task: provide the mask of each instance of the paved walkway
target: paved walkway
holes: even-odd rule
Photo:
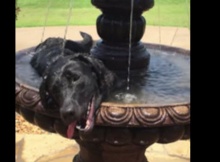
[[[60,136],[56,134],[44,134],[40,135],[34,134],[16,134],[16,162],[70,162],[72,158],[78,151],[78,145],[72,140],[67,139]],[[190,33],[189,29],[185,28],[167,27],[157,27],[147,26],[146,31],[142,39],[142,42],[153,43],[157,43],[174,46],[187,49],[190,49]],[[180,141],[165,145],[159,144],[155,144],[148,148],[146,152],[147,157],[150,162],[190,162],[190,140]],[[37,45],[41,41],[42,35],[42,27],[36,27],[32,28],[16,28],[16,51],[33,46]],[[92,35],[94,40],[98,40],[99,36],[97,35],[95,26],[80,26],[75,27],[69,27],[67,38],[75,40],[81,40],[81,35],[80,37],[79,31],[87,32],[87,33]],[[63,37],[65,29],[65,27],[46,27],[44,38],[51,37]],[[159,34],[159,29],[160,31],[160,37]],[[62,157],[62,159],[58,158]]]
[[[190,49],[190,32],[188,28],[166,27],[160,27],[146,26],[145,33],[142,39],[141,40],[142,42],[153,43],[169,45],[177,47],[185,48],[186,49]],[[42,36],[43,27],[34,27],[32,28],[17,28],[16,31],[16,51],[32,46],[34,46],[41,42]],[[78,31],[82,31],[92,35],[93,39],[96,40],[100,39],[96,31],[96,27],[94,26],[78,26],[74,27],[70,26],[68,29],[67,35],[66,39],[80,40],[82,39]],[[63,37],[64,35],[65,27],[46,27],[45,29],[44,40],[48,37]]]

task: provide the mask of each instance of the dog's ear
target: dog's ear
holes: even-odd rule
[[[39,93],[41,100],[41,102],[44,108],[47,110],[53,109],[54,110],[56,109],[57,110],[59,109],[58,105],[57,105],[55,100],[53,98],[49,89],[49,85],[51,85],[51,83],[49,80],[51,80],[51,79],[48,80],[49,74],[49,69],[46,69],[46,70],[43,75],[42,77],[42,81],[39,88]],[[50,73],[51,76],[54,73]]]
[[[91,35],[88,34],[83,32],[80,32],[80,34],[83,38],[83,40],[79,42],[84,48],[85,50],[85,52],[89,53],[91,48],[93,44],[93,40],[91,36]]]

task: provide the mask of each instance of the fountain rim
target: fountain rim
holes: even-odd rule
[[[96,118],[95,125],[98,126],[129,127],[159,127],[177,125],[186,125],[190,124],[190,102],[182,102],[167,104],[132,104],[109,102],[102,102],[99,109],[96,112]],[[36,113],[40,113],[43,115],[49,116],[53,118],[60,118],[58,111],[54,110],[50,111],[43,108],[40,100],[39,89],[26,84],[22,83],[23,82],[16,77],[15,87],[16,101],[16,105],[22,108],[28,109]],[[153,48],[160,47],[160,50],[173,50],[177,53],[190,55],[190,51],[185,49],[163,45],[143,43],[148,46],[147,47],[151,46]],[[19,52],[28,50],[33,49],[33,47],[22,50],[17,51]]]

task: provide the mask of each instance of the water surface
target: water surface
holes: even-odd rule
[[[149,67],[145,74],[143,78],[139,79],[130,77],[130,89],[128,92],[125,87],[124,89],[118,90],[111,95],[108,100],[116,102],[136,103],[157,104],[170,104],[186,102],[190,102],[190,56],[186,54],[181,53],[178,51],[161,50],[156,48],[148,48],[148,51],[151,55]],[[42,80],[29,63],[33,53],[30,52],[26,53],[24,52],[16,55],[16,79],[20,80],[23,83],[33,87],[38,88]]]

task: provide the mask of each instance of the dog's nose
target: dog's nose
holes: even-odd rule
[[[62,117],[64,121],[69,122],[75,120],[76,120],[76,113],[73,108],[66,108],[68,107],[65,108],[60,110],[61,116]]]

